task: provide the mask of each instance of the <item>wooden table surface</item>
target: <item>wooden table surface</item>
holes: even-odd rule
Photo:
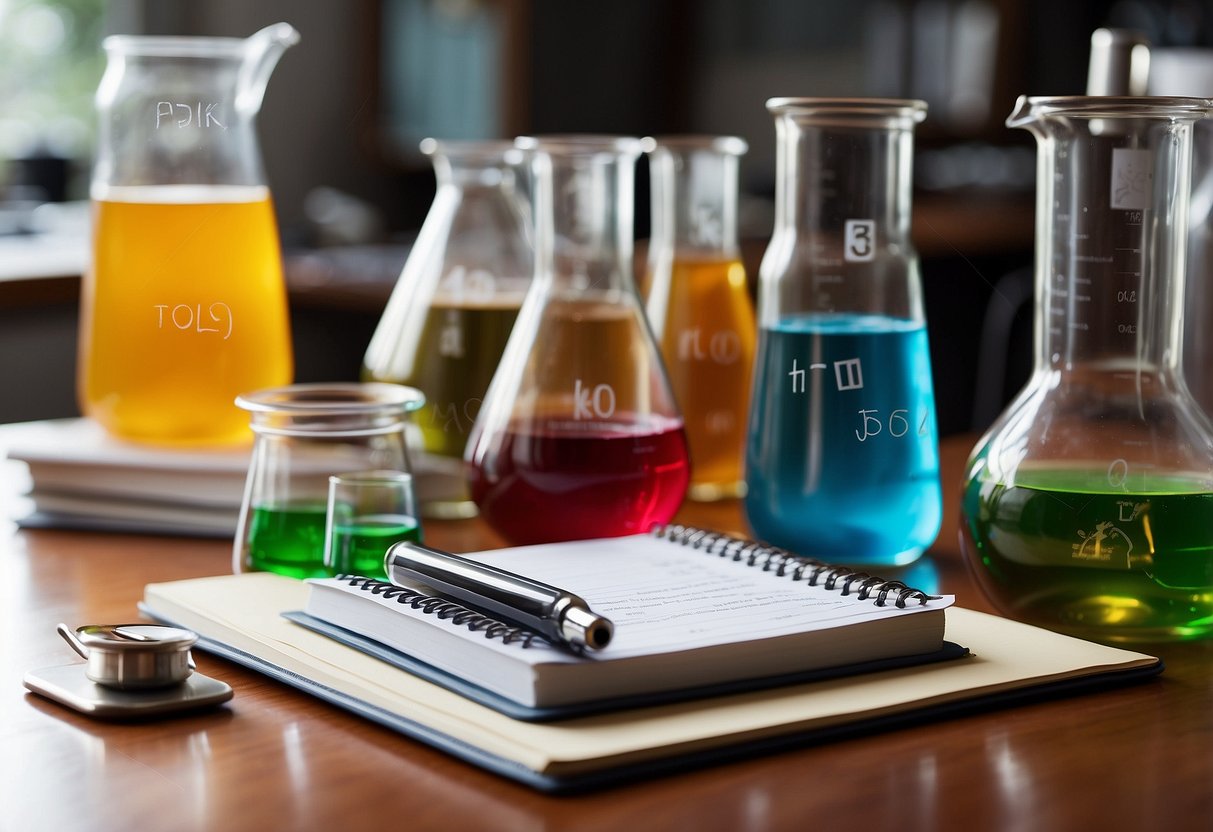
[[[75,657],[55,632],[55,624],[114,623],[132,619],[144,584],[228,572],[231,549],[226,542],[53,531],[21,531],[0,524],[0,830],[327,829],[585,830],[976,829],[1032,830],[1213,829],[1213,642],[1147,646],[1168,663],[1162,678],[1139,685],[1000,710],[837,742],[575,797],[548,797],[470,766],[235,665],[196,652],[199,671],[229,682],[237,692],[230,705],[209,713],[138,724],[96,722],[24,691],[20,679],[31,668],[70,663]],[[944,441],[945,489],[949,495],[944,530],[919,572],[970,607],[989,609],[959,560],[955,495],[968,443],[955,439]],[[479,523],[429,523],[428,540],[456,551],[492,546],[495,540]],[[686,507],[679,519],[734,532],[745,531],[738,505]]]

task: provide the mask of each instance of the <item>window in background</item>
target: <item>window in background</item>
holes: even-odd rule
[[[447,139],[497,138],[502,132],[502,91],[500,87],[504,27],[500,5],[476,0],[385,0],[382,7],[382,69],[386,126],[393,149],[407,156],[416,154],[417,143],[426,136]]]
[[[104,22],[105,0],[0,0],[0,162],[3,166],[2,192],[6,203],[57,201],[86,196],[85,173],[94,138],[93,97],[105,63],[99,46]]]

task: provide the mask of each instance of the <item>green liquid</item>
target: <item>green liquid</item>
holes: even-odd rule
[[[1000,609],[1013,617],[1088,638],[1117,641],[1197,638],[1213,633],[1213,493],[1195,477],[1157,477],[1135,493],[1093,489],[1090,485],[1106,479],[1104,469],[1019,470],[1013,488],[984,477],[984,465],[967,485],[963,496],[962,547],[983,589]]]
[[[386,552],[394,543],[405,540],[417,542],[421,541],[421,530],[415,518],[399,515],[380,515],[355,518],[347,523],[334,524],[332,559],[330,570],[333,574],[352,574],[385,580],[384,559]]]
[[[323,560],[326,506],[322,503],[283,506],[255,507],[250,517],[248,537],[251,566],[254,570],[274,572],[297,578],[324,577],[329,574]]]

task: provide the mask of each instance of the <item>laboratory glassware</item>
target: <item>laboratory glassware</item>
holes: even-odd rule
[[[1184,376],[1190,390],[1208,417],[1213,418],[1213,326],[1213,264],[1213,125],[1207,120],[1200,120],[1193,127],[1193,156],[1184,306]],[[1150,50],[1149,63],[1148,93],[1153,96],[1213,96],[1213,48],[1163,48]]]
[[[298,32],[281,22],[246,38],[112,36],[103,41],[108,63],[96,95],[100,139],[90,188],[93,207],[93,258],[82,285],[78,393],[82,411],[118,437],[161,443],[222,443],[248,439],[248,421],[232,402],[243,391],[288,383],[294,375],[288,314],[276,223],[253,125],[270,75],[283,51],[298,40]]]
[[[642,145],[638,139],[602,136],[521,138],[518,145],[531,154],[535,213],[535,277],[468,442],[469,488],[484,520],[510,543],[518,544],[641,533],[670,520],[683,499],[688,481],[688,455],[683,425],[632,278],[634,169]]]
[[[425,397],[414,388],[384,383],[317,383],[292,385],[253,392],[239,397],[236,405],[248,412],[255,438],[233,553],[233,571],[271,571],[299,578],[326,576],[325,535],[330,475],[367,469],[411,472],[404,435],[407,414],[421,407]]]
[[[926,104],[914,100],[779,98],[767,102],[778,132],[775,230],[760,267],[758,352],[747,437],[745,510],[757,537],[800,553],[846,563],[894,566],[913,562],[934,541],[942,518],[937,431],[918,259],[910,239],[913,128],[925,116]]]
[[[691,482],[688,494],[692,499],[711,500],[739,496],[744,486],[742,470],[746,419],[757,334],[753,308],[738,243],[737,222],[739,157],[747,151],[747,144],[737,137],[672,136],[646,140],[651,169],[652,223],[647,262],[647,314],[658,342],[684,422],[691,455]]]
[[[1022,97],[1007,123],[1031,131],[1038,143],[1034,342],[1035,365],[1027,385],[982,438],[969,460],[962,502],[962,548],[982,589],[1005,613],[1040,625],[1105,640],[1195,638],[1213,631],[1213,427],[1188,392],[1182,369],[1182,309],[1192,126],[1209,112],[1210,100],[1194,98]]]
[[[433,457],[431,465],[447,460],[459,490],[428,500],[422,508],[428,516],[471,517],[476,509],[467,493],[463,461],[467,439],[534,273],[528,209],[518,194],[516,176],[523,154],[508,141],[436,141],[428,138],[421,143],[421,151],[432,158],[438,187],[433,203],[365,354],[363,373],[364,379],[405,384],[423,391],[427,405],[412,420],[420,429],[422,449]]]
[[[393,544],[400,541],[420,542],[421,534],[412,475],[398,470],[371,470],[330,475],[324,543],[324,564],[330,574],[347,574],[386,580],[385,555]]]
[[[1088,69],[1086,92],[1087,96],[1139,96],[1145,93],[1151,68],[1151,52],[1148,40],[1143,34],[1134,30],[1099,28],[1092,33]]]

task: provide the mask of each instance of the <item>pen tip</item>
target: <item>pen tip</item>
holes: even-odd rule
[[[609,620],[582,607],[572,606],[565,611],[561,627],[566,637],[573,643],[582,644],[589,649],[597,650],[605,648],[610,642],[613,635],[613,625]]]
[[[604,649],[609,643],[612,636],[612,630],[600,620],[593,625],[588,631],[586,640],[588,645],[594,649]]]

